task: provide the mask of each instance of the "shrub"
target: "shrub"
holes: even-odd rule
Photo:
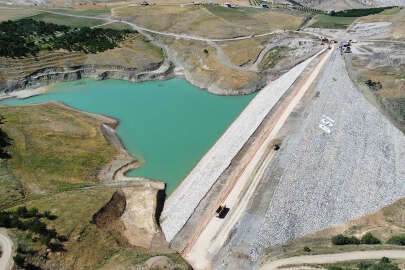
[[[369,262],[360,262],[357,266],[359,270],[366,270],[370,268],[372,265],[373,267],[373,263]]]
[[[389,239],[388,238],[387,244],[397,245],[404,246],[405,246],[405,235],[396,235],[398,236],[394,236]]]
[[[20,267],[23,267],[25,262],[25,257],[21,256],[23,255],[18,254],[14,256],[13,259],[16,265]]]
[[[344,270],[340,267],[336,266],[330,266],[326,269],[331,270]]]
[[[373,236],[369,231],[367,234],[366,232],[366,234],[362,236],[361,241],[360,239],[361,244],[366,244],[370,245],[381,244],[381,241],[377,238]]]
[[[367,269],[372,270],[400,270],[400,268],[396,265],[392,263],[391,262],[389,258],[385,257],[384,257],[376,264]]]
[[[311,249],[308,247],[306,246],[302,249],[306,252],[311,252]]]
[[[371,80],[366,80],[365,83],[371,90],[377,91],[381,89],[382,89],[382,85],[381,82],[375,82]]]
[[[337,234],[339,235],[333,236],[331,240],[334,245],[348,245],[353,244],[357,245],[360,244],[360,240],[353,236],[351,237],[347,237],[341,234]]]

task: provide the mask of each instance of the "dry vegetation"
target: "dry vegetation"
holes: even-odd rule
[[[397,48],[393,47],[395,51],[391,51],[391,54],[387,46],[387,54],[392,56],[392,60],[389,56],[388,59],[381,58],[381,54],[371,58],[355,57],[352,62],[354,72],[351,74],[354,80],[364,89],[374,97],[378,104],[383,110],[404,133],[405,131],[405,64],[393,64],[388,62],[384,63],[381,61],[392,61],[395,57],[395,53],[401,54],[402,47],[400,46]],[[366,87],[364,81],[371,80],[375,82],[381,83],[382,88],[377,90]]]
[[[98,181],[97,176],[99,170],[106,164],[112,160],[117,153],[115,149],[108,144],[100,129],[101,121],[72,110],[65,109],[56,104],[52,104],[14,107],[0,107],[0,114],[7,119],[4,129],[13,141],[8,150],[12,157],[6,163],[9,174],[16,178],[21,182],[25,196],[29,198],[31,194],[43,194],[48,191],[59,191],[87,183],[93,183]]]
[[[142,26],[161,31],[167,31],[175,33],[181,33],[206,37],[211,38],[227,38],[245,35],[266,33],[276,29],[297,29],[302,22],[304,18],[292,15],[285,11],[274,11],[262,9],[242,8],[226,8],[221,6],[209,5],[198,6],[188,5],[183,7],[176,5],[171,6],[167,5],[155,5],[157,6],[137,7],[128,7],[116,10],[116,15],[131,21]]]
[[[225,42],[219,43],[222,49],[228,57],[233,64],[240,66],[247,63],[254,63],[256,60],[259,54],[265,47],[266,42],[272,38],[272,36],[267,36],[265,37],[258,37],[249,39],[241,40],[230,42]]]
[[[346,236],[353,236],[360,237],[366,233],[370,232],[384,243],[392,236],[397,235],[405,234],[405,199],[401,199],[373,214],[356,219],[345,224],[340,225],[307,235],[284,245],[266,249],[263,261],[271,259],[288,257],[306,254],[322,254],[364,250],[387,249],[401,249],[405,247],[384,244],[380,245],[355,245],[333,246],[330,239],[337,234],[343,234]],[[309,253],[304,251],[304,247],[309,247],[312,251]]]
[[[233,94],[244,93],[249,93],[256,90],[262,79],[260,74],[253,72],[237,70],[225,65],[218,61],[215,49],[209,45],[203,42],[180,40],[166,39],[165,41],[174,55],[179,66],[184,66],[185,68],[186,78],[202,88],[210,88],[214,92]],[[222,89],[222,91],[214,91],[217,89]]]
[[[136,68],[142,71],[149,68],[153,65],[163,61],[163,53],[160,48],[155,47],[140,34],[131,34],[126,40],[120,43],[120,47],[105,51],[105,52],[94,54],[85,54],[81,52],[69,52],[61,50],[57,51],[40,51],[36,57],[30,56],[22,58],[0,58],[2,64],[0,68],[0,85],[7,80],[15,80],[26,76],[40,69],[52,67],[73,67],[88,64],[107,65],[120,66],[130,68]]]
[[[28,208],[37,207],[41,212],[49,211],[58,218],[54,220],[42,220],[47,224],[49,229],[55,229],[59,235],[66,236],[67,241],[62,243],[65,251],[59,252],[47,252],[43,246],[38,242],[33,242],[28,234],[25,232],[14,230],[13,231],[18,243],[25,245],[31,249],[38,252],[29,257],[29,261],[35,265],[39,266],[43,269],[70,269],[74,270],[85,269],[117,269],[119,264],[120,266],[133,267],[141,264],[153,256],[162,255],[166,255],[182,266],[187,269],[187,264],[176,254],[158,254],[146,251],[146,250],[130,246],[119,234],[113,234],[102,229],[93,224],[92,219],[93,215],[110,200],[111,196],[115,192],[115,188],[96,188],[85,190],[76,190],[64,192],[30,201],[25,204]],[[42,259],[45,254],[47,259]],[[109,267],[114,264],[114,268]]]
[[[362,23],[383,22],[392,22],[392,30],[390,34],[393,39],[405,39],[405,9],[401,8],[397,8],[393,9],[390,9],[383,12],[379,14],[362,17],[355,21],[358,23]]]
[[[30,16],[33,16],[41,12],[31,9],[17,9],[1,8],[0,6],[0,22],[10,20],[14,20],[19,19]]]

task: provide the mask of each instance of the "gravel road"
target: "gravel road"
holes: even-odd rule
[[[374,212],[400,198],[405,196],[405,136],[359,93],[348,76],[344,62],[339,53],[335,53],[326,67],[320,80],[314,90],[319,94],[300,111],[294,114],[290,122],[294,122],[295,128],[288,131],[278,155],[266,170],[247,211],[238,224],[234,228],[227,245],[217,254],[214,269],[255,269],[258,260],[264,248],[285,243],[309,233],[334,225],[344,223],[352,219]]]
[[[11,269],[13,264],[12,255],[12,249],[13,243],[6,233],[4,233],[0,231],[0,244],[2,253],[0,259],[0,270],[7,270]]]
[[[325,264],[339,262],[355,260],[361,260],[380,259],[383,257],[388,257],[391,259],[405,259],[405,250],[381,250],[377,251],[366,251],[350,252],[334,254],[313,255],[299,256],[282,259],[274,261],[267,263],[260,267],[261,270],[275,270],[282,266],[283,268],[287,265],[312,264]]]

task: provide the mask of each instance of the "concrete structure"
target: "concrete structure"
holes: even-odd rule
[[[349,78],[341,55],[337,50],[326,67],[320,80],[310,96],[304,97],[305,101],[292,114],[283,129],[284,139],[277,156],[267,168],[248,209],[232,231],[232,235],[217,255],[213,267],[217,269],[256,269],[260,256],[265,248],[285,243],[309,233],[372,213],[400,198],[405,196],[405,136],[371,104],[360,93]]]
[[[308,65],[317,55],[316,55],[295,67],[260,91],[257,95],[242,112],[216,143],[203,157],[200,161],[167,200],[161,218],[161,226],[167,240],[170,242],[181,229],[193,213],[195,209],[218,178],[230,164],[233,159],[247,141],[273,107],[290,87]]]

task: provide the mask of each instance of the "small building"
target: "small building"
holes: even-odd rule
[[[143,6],[147,6],[150,4],[148,2],[144,1],[139,5]]]
[[[269,5],[267,4],[261,4],[261,7],[264,8],[269,8]]]
[[[232,5],[230,3],[226,2],[223,4],[223,6],[228,8],[232,8]]]

